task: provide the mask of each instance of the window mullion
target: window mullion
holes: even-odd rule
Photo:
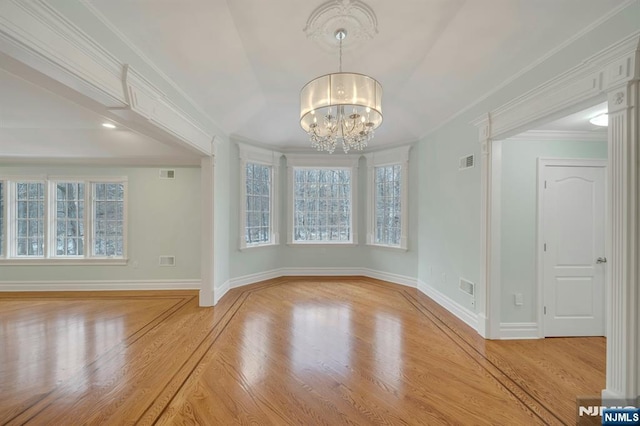
[[[45,228],[44,257],[47,258],[55,257],[56,253],[51,253],[51,247],[56,246],[51,242],[55,241],[56,226],[55,224],[57,220],[56,207],[55,205],[56,201],[55,193],[56,187],[56,182],[48,181],[46,182],[45,201],[45,217],[44,222]]]

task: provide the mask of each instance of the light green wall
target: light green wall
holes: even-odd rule
[[[230,157],[229,161],[232,165],[229,178],[231,190],[230,203],[229,209],[230,213],[229,229],[230,235],[228,248],[230,253],[230,276],[233,278],[269,271],[280,267],[281,245],[251,248],[241,251],[239,250],[240,238],[242,237],[240,229],[240,195],[241,191],[240,184],[241,177],[240,162],[238,144],[232,143],[230,150]],[[284,166],[284,158],[281,159],[280,175],[281,179],[286,173],[286,169]],[[284,225],[281,224],[280,234],[281,244],[286,240],[286,234],[283,230]],[[281,189],[282,181],[277,182]],[[279,211],[282,212],[283,208],[279,206]]]
[[[460,156],[474,154],[479,162],[480,148],[478,132],[471,122],[482,115],[499,107],[579,64],[592,55],[637,32],[640,15],[640,2],[635,2],[623,11],[564,48],[526,73],[471,106],[453,119],[421,140],[417,147],[418,160],[421,165],[419,178],[421,184],[419,206],[419,254],[418,277],[464,306],[466,298],[458,289],[457,277],[462,276],[478,283],[480,279],[480,171],[478,167],[462,172],[457,172],[457,161]],[[441,276],[446,273],[446,283]]]
[[[418,240],[419,226],[418,215],[419,189],[422,184],[419,178],[419,170],[421,165],[416,154],[417,148],[413,147],[409,152],[408,210],[408,251],[401,251],[371,246],[364,246],[364,267],[377,271],[405,276],[413,278],[417,278],[418,258]],[[359,207],[362,226],[360,230],[362,243],[366,242],[366,198],[362,198]],[[362,174],[361,194],[366,196],[366,176]],[[361,163],[361,170],[367,168],[364,159]]]
[[[473,154],[479,159],[479,145],[477,141],[477,130],[466,121],[465,125],[447,126],[420,144],[417,151],[417,160],[423,164],[419,178],[421,187],[420,194],[419,215],[420,225],[418,278],[454,300],[473,310],[473,306],[467,305],[468,299],[461,296],[458,286],[458,281],[461,277],[478,283],[480,271],[479,255],[480,245],[480,168],[476,167],[460,171],[458,167],[460,157]]]
[[[607,141],[514,141],[506,140],[502,145],[501,196],[501,248],[502,322],[536,322],[537,273],[536,266],[537,203],[537,158],[607,158]],[[522,293],[524,302],[523,306],[515,306],[514,301],[514,293]]]
[[[124,266],[0,266],[0,281],[117,280],[200,279],[200,168],[172,168],[176,171],[174,180],[160,179],[158,168],[66,167],[48,167],[0,166],[0,176],[50,175],[55,176],[126,176],[128,180],[128,250],[129,262]],[[158,267],[159,255],[176,255],[176,267]]]

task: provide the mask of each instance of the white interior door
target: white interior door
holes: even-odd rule
[[[606,262],[605,253],[605,192],[606,166],[571,166],[547,165],[542,169],[544,179],[542,216],[543,260],[543,301],[544,335],[548,337],[555,336],[603,336],[605,331],[604,320],[604,282]]]

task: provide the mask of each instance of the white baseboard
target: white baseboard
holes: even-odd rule
[[[0,292],[44,291],[92,291],[137,290],[199,290],[201,285],[201,279],[181,279],[179,280],[99,280],[77,281],[0,281]]]
[[[478,313],[477,316],[477,331],[480,336],[486,339],[488,338],[487,334],[487,326],[488,320],[485,314],[483,313]]]
[[[478,315],[460,304],[438,290],[424,282],[418,279],[418,290],[425,294],[468,325],[477,331],[478,329]]]
[[[364,268],[362,271],[362,275],[372,278],[390,282],[397,284],[406,286],[414,288],[417,288],[418,284],[418,280],[412,277],[396,274],[385,272]]]
[[[500,323],[500,339],[504,340],[525,339],[539,339],[540,337],[537,323]]]
[[[221,298],[229,291],[231,287],[231,283],[230,280],[228,280],[220,286],[214,288],[213,296],[213,305],[216,305]]]
[[[607,389],[605,389],[601,391],[601,395],[602,399],[612,399],[619,400],[626,399],[623,397],[625,396],[620,393]]]
[[[259,273],[237,277],[229,280],[230,288],[235,288],[263,281],[280,277],[295,276],[363,276],[382,280],[390,282],[415,288],[417,285],[417,279],[402,275],[389,273],[366,268],[336,268],[332,267],[320,268],[298,268],[292,267],[290,268],[281,268]]]
[[[291,267],[289,268],[279,268],[280,276],[359,276],[364,275],[362,268],[332,267],[306,268],[299,268]]]
[[[281,269],[275,269],[268,271],[252,274],[242,276],[230,279],[228,282],[229,284],[229,288],[236,288],[271,279],[277,278],[282,276]]]

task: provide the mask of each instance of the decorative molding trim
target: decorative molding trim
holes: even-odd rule
[[[497,93],[554,56],[597,27],[603,24],[617,14],[638,0],[625,0],[617,6],[583,29],[564,42],[558,45],[538,59],[519,71],[515,73],[498,85],[468,105],[434,128],[426,132],[420,139],[423,139],[429,135],[436,132],[454,120]]]
[[[367,277],[381,280],[413,288],[418,288],[418,282],[417,278],[375,270],[367,268],[362,268],[362,275]]]
[[[535,122],[572,107],[596,98],[603,93],[632,80],[637,79],[640,72],[636,57],[640,42],[640,30],[632,35],[588,58],[576,66],[505,104],[491,112],[491,124],[488,138],[493,140],[507,138]],[[485,115],[471,122],[479,128],[486,121]]]
[[[210,154],[209,142],[213,134],[213,129],[204,130],[161,91],[144,77],[103,48],[97,42],[44,1],[28,1],[8,0],[0,3],[0,51],[28,67],[32,68],[106,107],[110,112],[126,120],[151,127],[152,132],[158,130],[200,153]]]
[[[201,279],[183,279],[173,280],[167,279],[165,280],[108,280],[48,281],[0,281],[0,292],[44,291],[90,291],[113,290],[200,290],[201,284]]]
[[[230,280],[226,280],[221,286],[214,288],[213,296],[214,295],[213,301],[213,305],[216,305],[226,294],[231,288],[230,284]]]
[[[0,3],[0,50],[48,76],[82,93],[107,107],[122,107],[126,106],[121,84],[122,64],[112,55],[80,29],[43,1],[32,1],[8,0]]]
[[[141,59],[144,64],[153,70],[157,75],[183,98],[187,103],[191,107],[201,115],[206,121],[200,120],[182,109],[182,113],[191,121],[204,128],[207,133],[216,133],[217,130],[222,128],[196,102],[163,71],[140,49],[132,42],[88,0],[79,0],[79,2],[101,22],[124,44]]]
[[[275,278],[293,276],[362,276],[381,280],[414,288],[417,288],[417,280],[412,277],[375,270],[367,268],[345,268],[341,267],[335,268],[331,267],[313,268],[299,268],[291,267],[289,268],[280,268],[268,271],[233,278],[228,281],[230,288],[236,288]]]
[[[5,166],[10,165],[41,166],[43,165],[48,166],[88,166],[92,165],[125,167],[129,166],[136,167],[197,167],[200,163],[200,158],[196,157],[192,158],[186,158],[174,157],[169,160],[165,157],[150,157],[121,157],[99,158],[75,157],[71,158],[63,157],[58,158],[36,157],[4,157],[0,158],[0,165]]]
[[[433,300],[472,328],[477,331],[478,327],[478,315],[460,304],[435,288],[420,280],[419,279],[417,288],[424,294]]]
[[[538,324],[534,322],[530,323],[500,323],[500,339],[505,340],[528,339],[538,339],[543,337],[539,336]]]
[[[363,269],[359,268],[350,268],[342,267],[334,268],[330,267],[308,268],[299,268],[292,267],[288,268],[280,268],[281,276],[366,276]]]
[[[236,288],[248,285],[267,280],[277,278],[284,276],[283,269],[275,269],[273,270],[251,274],[233,278],[229,280],[229,288]]]
[[[333,52],[337,44],[334,32],[340,28],[345,29],[348,35],[344,42],[344,50],[350,50],[362,47],[363,43],[371,39],[378,33],[377,26],[377,17],[371,8],[360,0],[330,0],[317,7],[311,14],[303,30],[308,38],[317,43],[326,51]]]
[[[506,142],[513,141],[594,141],[607,142],[607,133],[606,129],[603,131],[561,131],[539,130],[532,130],[521,133],[505,140]]]
[[[284,155],[286,159],[287,167],[315,167],[319,168],[324,167],[352,168],[357,169],[359,160],[362,155],[360,154],[346,154],[338,156],[332,156],[330,157],[325,155],[320,157],[318,154],[297,154],[285,153]]]

